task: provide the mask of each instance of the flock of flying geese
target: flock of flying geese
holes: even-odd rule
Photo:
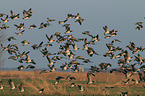
[[[58,60],[64,59],[62,58],[71,60],[68,64],[66,61],[64,65],[63,63],[60,67],[63,70],[71,69],[75,72],[79,72],[79,65],[82,65],[76,60],[82,60],[83,63],[88,63],[93,62],[89,59],[87,59],[82,56],[77,56],[74,54],[76,50],[80,50],[82,48],[78,48],[76,43],[79,42],[83,42],[83,46],[82,50],[86,51],[87,54],[91,57],[95,55],[101,56],[97,53],[92,46],[97,44],[95,43],[101,40],[99,36],[99,34],[95,35],[95,36],[90,33],[90,31],[85,31],[81,33],[87,36],[92,39],[89,42],[87,37],[85,38],[77,38],[72,35],[73,31],[70,26],[71,24],[66,23],[69,19],[73,19],[80,25],[82,25],[82,23],[85,19],[81,18],[79,13],[76,14],[78,15],[68,14],[66,19],[58,22],[60,24],[65,28],[65,32],[64,33],[56,32],[55,34],[48,36],[46,33],[46,37],[48,41],[48,42],[44,44],[44,40],[38,44],[32,44],[26,40],[22,40],[21,42],[23,46],[27,45],[31,45],[31,47],[35,50],[39,50],[42,54],[48,61],[48,66],[50,69],[50,71],[44,70],[41,71],[40,74],[43,73],[52,72],[56,70],[55,66],[55,62],[56,64]],[[109,43],[105,45],[108,49],[108,53],[107,51],[103,56],[105,57],[109,57],[111,59],[119,59],[118,62],[119,66],[122,68],[118,69],[113,69],[109,72],[111,73],[114,71],[120,72],[124,73],[127,78],[131,76],[127,74],[132,74],[137,71],[140,77],[140,81],[145,81],[145,76],[140,71],[140,69],[144,71],[145,65],[142,64],[145,63],[145,58],[142,58],[139,52],[143,52],[145,49],[141,46],[136,46],[134,42],[129,42],[130,44],[126,46],[126,50],[120,47],[115,47],[114,43],[117,42],[122,42],[116,38]],[[8,59],[16,60],[20,63],[25,63],[23,62],[30,64],[25,68],[31,68],[31,69],[35,68],[36,63],[34,59],[31,59],[29,55],[30,51],[25,51],[21,53],[17,44],[9,44],[5,47],[2,43],[1,46],[3,50],[3,51],[7,51],[11,56]],[[0,20],[1,18],[0,25],[1,25],[0,30],[4,30],[10,27],[5,24],[11,20],[21,18],[19,14],[15,14],[11,9],[10,11],[11,15],[10,16],[6,14],[0,13]],[[91,76],[95,76],[94,72],[99,72],[103,70],[107,70],[107,68],[113,66],[109,63],[103,63],[99,64],[100,68],[99,69],[96,65],[91,67],[90,71],[87,74],[88,80],[88,84],[89,84],[93,83],[91,79]],[[119,30],[109,30],[108,26],[103,26],[104,32],[104,38],[106,39],[118,35]],[[42,29],[48,27],[49,27],[50,23],[55,21],[57,20],[53,19],[47,18],[47,19],[46,23],[42,22],[41,22],[39,27],[34,24],[30,25],[28,29],[39,28],[37,29]],[[19,23],[21,24],[14,24],[14,25],[19,32],[15,32],[16,35],[21,35],[25,33],[25,28],[24,23]],[[59,46],[60,51],[53,53],[49,52],[49,48],[53,47],[52,42],[56,42],[63,45]],[[32,17],[33,12],[31,8],[27,11],[23,9],[23,18],[21,19],[28,19]],[[144,28],[142,24],[144,23],[142,22],[137,22],[136,24],[137,26],[135,29],[141,30],[139,29]],[[14,36],[10,36],[12,37],[7,38],[8,42],[12,41],[13,40],[17,40]],[[64,79],[64,77],[57,77],[56,80],[55,84],[59,83],[59,79]],[[17,67],[19,71],[23,69],[25,69],[24,68],[23,64]],[[139,64],[141,67],[137,69],[135,67],[136,64]],[[134,56],[130,57],[129,52],[130,50]],[[79,88],[82,88],[79,90],[83,91],[82,86],[78,85]],[[131,64],[129,62],[134,61],[137,63]],[[22,88],[22,84],[18,85]],[[128,79],[128,80],[124,82],[127,82],[131,79]],[[136,78],[134,81],[137,82]],[[72,83],[72,87],[73,85],[75,83]],[[126,64],[130,64],[130,65],[129,66]],[[115,54],[118,53],[119,51],[119,54]],[[50,57],[53,56],[52,58]]]

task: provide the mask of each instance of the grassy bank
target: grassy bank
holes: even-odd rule
[[[126,79],[123,73],[105,73],[101,72],[96,74],[96,76],[92,77],[92,78],[94,82],[93,84],[87,84],[87,76],[86,72],[82,73],[61,72],[55,72],[45,73],[39,74],[39,71],[33,71],[29,72],[25,71],[0,71],[0,77],[3,83],[4,87],[4,89],[2,90],[0,90],[0,95],[3,96],[9,96],[7,95],[14,96],[18,96],[26,95],[24,96],[49,95],[73,95],[81,95],[79,96],[86,95],[84,96],[90,95],[94,95],[98,96],[101,95],[118,96],[123,92],[127,91],[129,95],[135,96],[140,95],[144,96],[145,94],[145,88],[142,86],[145,85],[145,82],[141,82],[141,83],[135,85],[134,83],[135,82],[130,80],[129,84],[126,84],[126,85],[121,81]],[[53,82],[55,82],[55,78],[59,76],[62,76],[66,78],[69,75],[71,75],[77,78],[76,79],[75,81],[72,81],[77,85],[81,85],[84,87],[84,91],[82,92],[80,92],[78,87],[76,86],[72,88],[69,87],[69,85],[73,82],[65,79],[61,80],[60,80],[59,84],[55,85],[53,85]],[[22,83],[24,84],[24,92],[20,92],[19,88],[12,90],[8,82],[9,79],[12,79],[15,85]],[[132,79],[137,78],[139,81],[139,78],[137,74],[135,74],[130,78]],[[44,88],[44,92],[40,94],[41,93],[36,93],[42,88]],[[104,89],[106,88],[104,87],[110,87],[108,88]],[[109,88],[112,87],[114,88]]]

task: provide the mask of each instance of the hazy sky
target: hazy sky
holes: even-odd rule
[[[93,35],[99,34],[101,40],[95,45],[92,46],[96,52],[102,55],[106,53],[108,50],[106,46],[106,43],[108,43],[115,39],[118,39],[123,42],[121,43],[116,42],[115,45],[116,47],[119,46],[125,49],[125,46],[129,45],[129,41],[130,41],[134,42],[137,46],[141,46],[145,47],[145,37],[144,39],[145,33],[143,28],[139,31],[135,29],[136,25],[135,24],[136,22],[143,21],[144,23],[145,11],[145,1],[141,0],[1,0],[0,7],[0,13],[4,13],[10,15],[10,10],[13,10],[14,14],[19,13],[21,18],[16,20],[11,20],[11,18],[9,22],[5,23],[11,27],[3,32],[7,33],[7,37],[14,36],[16,37],[17,41],[7,42],[3,43],[6,47],[9,43],[14,44],[18,44],[19,47],[21,52],[26,51],[30,51],[29,56],[30,54],[30,58],[34,59],[36,63],[36,67],[41,68],[47,67],[48,62],[47,62],[46,58],[42,57],[42,54],[37,50],[34,51],[30,46],[34,44],[38,44],[42,41],[47,42],[47,40],[45,34],[51,35],[55,33],[56,32],[60,32],[64,33],[65,29],[60,24],[59,26],[58,21],[66,20],[67,14],[72,14],[77,15],[75,14],[79,13],[81,17],[85,19],[81,26],[72,19],[67,22],[71,24],[71,29],[75,31],[74,32],[73,35],[77,37],[86,37],[88,36],[82,34],[82,32],[87,31],[91,31],[89,32]],[[94,55],[95,56],[91,57],[88,56],[86,51],[80,51],[76,51],[76,55],[84,56],[94,62],[92,63],[84,65],[82,66],[85,67],[90,67],[90,65],[97,65],[103,62],[107,62],[112,64],[114,68],[118,66],[117,61],[119,59],[113,60],[115,59],[109,59],[109,57],[106,57]],[[110,30],[115,29],[115,30],[119,30],[118,35],[107,39],[104,39],[104,35],[103,34],[104,32],[103,28],[106,24],[108,26]],[[7,59],[10,55],[6,52],[4,52],[5,57],[4,55],[5,61],[4,66],[5,68],[9,68],[13,67],[14,68],[20,65],[22,65],[16,61],[11,60]],[[39,27],[41,22],[46,22],[48,17],[56,20],[56,22],[52,22],[50,27],[43,29],[39,30],[38,27]],[[14,25],[15,24],[19,24],[21,23],[25,23],[25,33],[20,36],[15,35],[15,32],[19,32]],[[31,18],[26,20],[23,20],[23,10],[29,10],[27,9],[32,8],[33,14]],[[26,46],[22,46],[21,41],[23,40],[27,40],[31,42],[33,44]],[[57,43],[51,43],[55,45],[50,49],[51,53],[56,51],[58,46]],[[70,61],[70,60],[63,59],[63,61],[59,61],[55,64],[58,68],[62,63]],[[31,25],[31,24],[35,24],[37,25],[37,29],[33,29],[31,30],[27,28]],[[145,59],[145,52],[140,52],[141,56]],[[83,43],[84,42],[80,43],[79,43],[78,47],[82,47]],[[24,63],[23,65],[25,66],[28,64]]]

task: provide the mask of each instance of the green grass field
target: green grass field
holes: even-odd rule
[[[87,84],[87,82],[86,73],[80,73],[60,72],[56,72],[40,74],[37,72],[28,72],[10,71],[4,72],[0,71],[0,77],[2,82],[4,86],[4,89],[1,89],[0,92],[0,96],[41,96],[39,95],[48,96],[72,96],[120,96],[121,92],[123,92],[127,91],[129,95],[130,96],[145,96],[145,88],[142,86],[145,85],[145,82],[141,82],[141,83],[135,85],[133,81],[130,81],[128,85],[127,83],[126,85],[121,81],[125,79],[124,75],[119,73],[111,73],[113,74],[107,73],[97,73],[95,77],[92,77],[92,78],[94,82],[93,84]],[[71,75],[76,77],[76,80],[74,81],[65,80],[60,80],[59,84],[55,85],[53,85],[57,76],[61,76],[65,77],[69,75]],[[21,93],[18,87],[12,90],[8,82],[9,79],[12,79],[15,85],[15,86],[21,83],[22,83],[25,91]],[[78,84],[83,86],[84,90],[83,92],[80,92],[78,87],[76,86],[71,88],[69,86],[73,81],[77,86]],[[44,92],[42,93],[36,93],[42,88],[44,88]],[[135,75],[131,78],[139,78],[137,77],[139,76]],[[104,89],[106,88],[104,87],[110,87],[108,88]],[[112,87],[114,88],[109,88]]]

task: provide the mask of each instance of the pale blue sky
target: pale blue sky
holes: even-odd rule
[[[9,15],[10,15],[10,10],[13,10],[14,13],[20,13],[20,17],[23,18],[23,17],[22,13],[24,9],[27,10],[31,7],[33,11],[33,15],[30,19],[26,20],[19,19],[15,20],[10,20],[9,22],[5,23],[11,27],[4,32],[7,34],[7,37],[14,36],[19,40],[17,41],[12,41],[11,43],[15,43],[19,45],[21,51],[25,50],[26,51],[31,51],[29,55],[35,60],[37,64],[36,65],[38,68],[47,67],[47,62],[46,58],[43,58],[41,53],[38,51],[33,51],[33,50],[30,46],[30,45],[22,47],[20,42],[25,39],[31,42],[32,44],[39,43],[42,41],[46,41],[47,40],[45,36],[45,34],[46,34],[50,35],[55,33],[56,32],[61,32],[63,33],[65,31],[63,27],[56,22],[51,23],[51,26],[47,28],[41,30],[35,29],[30,30],[28,29],[29,25],[34,24],[38,25],[39,26],[41,22],[45,22],[47,21],[47,17],[54,19],[57,21],[65,20],[67,16],[67,14],[74,14],[80,13],[80,16],[85,19],[85,20],[82,25],[80,25],[76,23],[74,23],[74,20],[71,20],[67,23],[71,23],[71,29],[75,31],[74,32],[73,35],[79,37],[86,36],[81,33],[84,31],[89,31],[94,35],[99,34],[101,40],[94,46],[93,47],[98,53],[102,55],[106,53],[108,50],[105,44],[110,42],[114,39],[118,39],[122,41],[122,43],[115,43],[116,45],[114,46],[119,46],[123,48],[129,44],[129,41],[133,41],[137,46],[141,46],[145,47],[145,37],[144,39],[145,34],[144,29],[143,29],[139,31],[135,29],[136,25],[135,24],[136,22],[143,21],[144,23],[145,11],[145,1],[143,0],[1,0],[0,7],[0,13],[5,13]],[[86,51],[77,51],[77,55],[80,55],[91,59],[94,63],[83,65],[83,67],[90,67],[90,65],[97,65],[103,62],[107,62],[112,64],[114,68],[118,66],[117,61],[118,59],[114,60],[114,59],[105,58],[102,56],[98,56],[94,55],[94,56],[90,58],[87,54]],[[108,39],[104,39],[104,34],[103,36],[104,31],[103,28],[106,24],[108,26],[110,30],[114,29],[119,31],[118,35]],[[21,36],[17,36],[13,33],[18,32],[13,25],[14,24],[15,24],[23,23],[24,21],[26,29],[25,33]],[[7,52],[4,52],[5,56],[4,55],[5,61],[4,67],[16,67],[21,64],[15,61],[6,59],[10,56]],[[55,64],[58,68],[65,60],[61,61],[57,61],[59,62]],[[57,47],[56,43],[52,43],[56,46],[49,50],[56,52],[53,50]],[[141,56],[145,59],[145,52],[141,52]],[[5,42],[4,45],[9,45],[7,44],[11,42]],[[81,46],[84,43],[80,43]],[[26,63],[23,64],[26,65]]]

